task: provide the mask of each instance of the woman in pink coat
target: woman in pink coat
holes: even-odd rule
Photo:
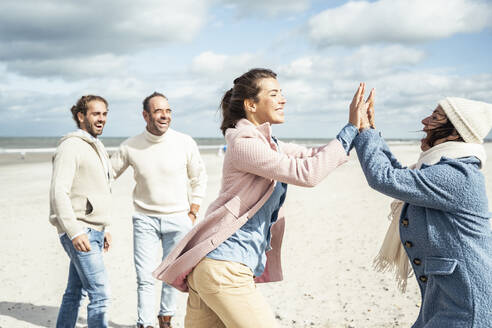
[[[221,129],[228,144],[224,159],[222,183],[218,198],[208,207],[204,220],[193,228],[155,271],[154,276],[183,291],[189,291],[185,321],[185,327],[257,327],[276,327],[275,316],[255,285],[256,282],[278,281],[282,279],[280,251],[285,222],[280,210],[285,198],[288,184],[310,187],[317,185],[333,170],[347,161],[347,155],[353,139],[358,134],[359,116],[356,108],[361,99],[362,83],[352,101],[349,122],[332,142],[320,147],[310,148],[282,142],[272,136],[271,125],[284,123],[284,108],[286,100],[283,96],[275,73],[267,69],[252,69],[234,80],[234,86],[224,95],[221,105],[223,119]]]

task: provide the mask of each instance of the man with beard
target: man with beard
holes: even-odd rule
[[[103,145],[97,138],[103,131],[107,116],[107,101],[100,96],[88,95],[80,98],[70,110],[79,129],[63,137],[60,141],[53,159],[53,168],[50,192],[50,221],[57,229],[62,245],[70,260],[68,283],[60,307],[56,327],[75,327],[82,296],[87,293],[90,301],[87,307],[87,319],[88,327],[108,327],[107,310],[109,295],[109,288],[107,274],[103,261],[102,250],[107,251],[111,244],[111,234],[105,229],[109,225],[111,193],[110,185],[111,179],[109,158]]]
[[[167,98],[161,93],[155,92],[143,100],[143,116],[147,126],[144,132],[125,141],[111,159],[116,178],[120,176],[128,166],[132,166],[136,183],[133,194],[135,212],[133,218],[134,260],[137,276],[138,314],[137,327],[153,327],[154,318],[154,279],[151,274],[157,265],[155,256],[159,243],[163,251],[164,259],[175,245],[191,228],[197,217],[198,211],[205,192],[207,178],[204,166],[195,141],[189,136],[178,132],[170,128],[171,118],[171,110]],[[160,310],[158,314],[159,328],[171,328],[171,319],[176,309],[175,301],[177,290],[163,282],[161,293]]]

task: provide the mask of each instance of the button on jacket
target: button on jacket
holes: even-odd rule
[[[438,163],[431,166],[423,165],[420,169],[412,170],[402,167],[391,153],[385,142],[375,130],[369,129],[360,133],[354,141],[360,163],[369,184],[373,188],[382,193],[405,202],[401,215],[399,225],[401,240],[409,258],[421,291],[422,301],[419,316],[412,328],[492,328],[492,236],[484,176],[479,170],[480,162],[476,157],[453,159],[442,157]]]
[[[224,159],[221,190],[217,199],[208,207],[204,220],[194,227],[171,252],[153,273],[156,278],[164,281],[182,291],[187,291],[186,277],[198,262],[236,231],[261,208],[271,195],[277,181],[300,186],[312,187],[319,183],[334,169],[347,161],[346,152],[337,139],[324,146],[313,148],[308,148],[279,141],[278,145],[271,139],[271,127],[269,123],[256,126],[246,119],[240,119],[235,128],[231,128],[226,131],[227,150]],[[282,279],[280,252],[285,223],[284,216],[280,213],[277,220],[271,229],[271,250],[267,252],[266,266],[262,276],[255,278],[256,282],[278,281]]]

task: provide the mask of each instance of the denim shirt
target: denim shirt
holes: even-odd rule
[[[350,123],[347,123],[342,129],[336,137],[340,142],[348,155],[350,151],[354,146],[353,141],[358,134],[359,133],[357,127]]]
[[[244,264],[250,268],[256,277],[261,276],[265,268],[266,260],[266,256],[265,252],[270,249],[270,242],[271,236],[270,229],[273,223],[277,220],[279,210],[285,200],[287,187],[286,183],[277,182],[274,190],[272,194],[265,204],[261,207],[255,215],[251,218],[237,231],[215,249],[205,256],[212,259],[230,261]],[[337,137],[348,154],[350,151],[353,139],[357,136],[358,132],[356,127],[349,123],[340,131]],[[272,139],[277,143],[276,138]]]
[[[238,230],[215,249],[208,254],[207,257],[218,260],[224,260],[241,263],[249,267],[256,277],[261,276],[265,268],[266,260],[266,256],[265,252],[270,249],[270,244],[271,234],[270,229],[272,224],[277,220],[279,210],[285,199],[287,187],[286,183],[277,182],[274,190],[272,194],[265,204]]]

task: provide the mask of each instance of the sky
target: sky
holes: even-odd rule
[[[154,91],[165,93],[173,110],[172,128],[195,137],[221,137],[219,104],[224,92],[232,87],[234,78],[255,67],[269,68],[276,72],[287,103],[285,109],[285,123],[272,128],[276,136],[286,138],[333,138],[348,121],[348,106],[359,82],[366,82],[368,88],[376,88],[376,125],[386,138],[421,138],[421,120],[435,108],[439,100],[447,96],[463,97],[492,103],[492,0],[387,0],[365,1],[273,0],[157,0],[131,1],[1,0],[0,5],[0,136],[59,136],[76,129],[69,110],[81,95],[91,94],[101,95],[109,101],[109,114],[103,137],[125,137],[140,133],[146,125],[142,117],[142,100]]]

